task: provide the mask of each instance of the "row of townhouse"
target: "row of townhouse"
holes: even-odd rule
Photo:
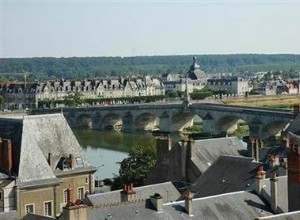
[[[38,101],[45,100],[60,100],[72,93],[79,92],[83,98],[89,99],[106,98],[132,97],[139,96],[150,96],[165,95],[165,89],[163,84],[159,79],[148,76],[143,77],[129,78],[106,78],[94,80],[72,81],[62,80],[58,81],[38,82],[29,84],[19,83],[4,83],[0,84],[0,92],[5,101],[5,108],[20,109],[28,107],[33,108],[37,106]]]

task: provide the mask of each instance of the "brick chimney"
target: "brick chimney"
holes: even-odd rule
[[[52,159],[53,161],[52,155],[49,151],[48,156],[47,160],[48,162],[48,163],[51,168],[52,169],[53,169],[52,166],[53,166],[53,162]]]
[[[2,139],[0,143],[0,168],[4,169],[7,173],[11,173],[12,171],[13,164],[12,159],[13,161],[12,147],[11,140],[9,139]]]
[[[69,154],[69,165],[70,169],[76,168],[75,167],[75,162],[74,155],[73,154]]]
[[[289,212],[294,211],[296,211],[300,210],[300,158],[300,146],[295,144],[290,143],[288,147],[287,148],[287,156],[288,176],[288,208]]]
[[[74,204],[74,197],[73,188],[70,188],[70,186],[67,190],[67,206],[66,204],[67,207],[75,205]]]
[[[160,194],[156,193],[152,196],[150,196],[150,200],[152,204],[157,212],[163,212],[163,198]]]
[[[132,183],[130,184],[126,184],[123,186],[123,190],[121,192],[121,202],[134,202],[136,199],[136,193],[133,189],[133,185]]]
[[[270,179],[271,194],[270,203],[271,208],[274,213],[278,213],[278,180],[277,176],[275,172],[274,173],[273,171],[272,176]]]
[[[80,200],[76,200],[76,202],[74,202],[73,194],[73,190],[74,189],[71,188],[67,189],[67,198],[68,202],[66,206],[66,207],[63,208],[63,212],[60,218],[62,220],[83,220],[88,219],[88,215],[87,212],[88,206],[84,204],[82,204]]]
[[[267,158],[269,166],[271,169],[280,164],[279,161],[279,155],[271,154],[268,155],[268,160]]]
[[[192,202],[193,196],[192,197],[191,192],[189,189],[185,194],[185,208],[186,212],[189,216],[193,216],[193,209],[192,205],[193,206]]]
[[[263,187],[265,183],[265,171],[263,170],[263,166],[260,166],[257,171],[257,173],[255,179],[255,190],[258,195],[261,195],[261,192]]]

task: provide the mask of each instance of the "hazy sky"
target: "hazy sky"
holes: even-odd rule
[[[256,53],[293,53],[300,54],[300,1],[253,1],[195,1],[149,1],[109,1],[93,0],[87,1],[79,0],[75,1],[67,0],[28,0],[0,0],[0,57],[31,57],[50,56],[59,57],[82,56],[123,56],[156,55],[203,54]]]

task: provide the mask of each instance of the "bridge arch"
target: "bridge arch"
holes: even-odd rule
[[[113,113],[109,113],[104,116],[103,115],[102,122],[102,129],[107,130],[121,130],[123,125],[122,117],[120,115]]]
[[[249,135],[249,124],[245,118],[234,115],[225,115],[218,120],[217,124],[219,133],[239,135]]]
[[[88,114],[83,114],[79,115],[76,119],[76,128],[91,128],[89,129],[93,128],[92,117]]]
[[[150,131],[156,129],[156,128],[158,124],[158,118],[155,114],[148,112],[144,112],[146,113],[139,114],[136,118],[134,122],[135,130],[142,131]]]
[[[183,129],[187,127],[191,127],[193,124],[193,119],[195,115],[194,113],[175,113],[174,115],[173,113],[171,120],[171,124],[170,131],[183,131]]]
[[[276,136],[280,135],[282,130],[286,127],[287,123],[283,121],[274,121],[270,123],[265,126],[264,126],[263,130],[266,137],[267,138],[271,136]]]

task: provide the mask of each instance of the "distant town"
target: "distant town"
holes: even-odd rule
[[[264,71],[252,72],[245,71],[238,74],[227,73],[207,74],[199,64],[197,58],[190,59],[191,66],[186,65],[187,73],[178,73],[168,70],[159,76],[155,75],[135,76],[108,76],[91,79],[75,80],[60,79],[32,82],[28,80],[28,73],[19,73],[16,75],[13,73],[2,73],[2,76],[19,76],[19,81],[9,81],[5,80],[0,83],[0,93],[3,98],[2,103],[2,108],[4,111],[25,109],[48,108],[56,108],[67,107],[105,105],[148,102],[167,100],[183,100],[186,90],[190,95],[192,100],[215,99],[220,99],[230,97],[247,97],[253,95],[259,95],[266,96],[270,95],[299,94],[299,71],[291,69],[289,73],[280,71],[274,72],[268,72]]]
[[[253,71],[208,73],[200,64],[201,58],[190,56],[184,72],[169,70],[154,75],[148,74],[124,76],[120,75],[94,77],[79,80],[65,79],[53,79],[30,81],[28,72],[15,74],[22,78],[14,81],[3,80],[0,84],[1,105],[0,124],[0,219],[4,220],[59,219],[57,220],[131,219],[250,219],[300,219],[300,105],[297,101],[299,94],[300,70],[293,69],[281,71],[263,70]],[[119,174],[111,179],[99,180],[95,175],[103,165],[96,167],[90,163],[71,128],[79,128],[101,130],[120,130],[124,132],[148,132],[157,138],[154,146],[135,146],[129,149],[128,156],[120,162]],[[174,141],[173,133],[181,133],[180,140]],[[265,105],[257,105],[257,96]],[[265,97],[273,97],[270,101]]]

